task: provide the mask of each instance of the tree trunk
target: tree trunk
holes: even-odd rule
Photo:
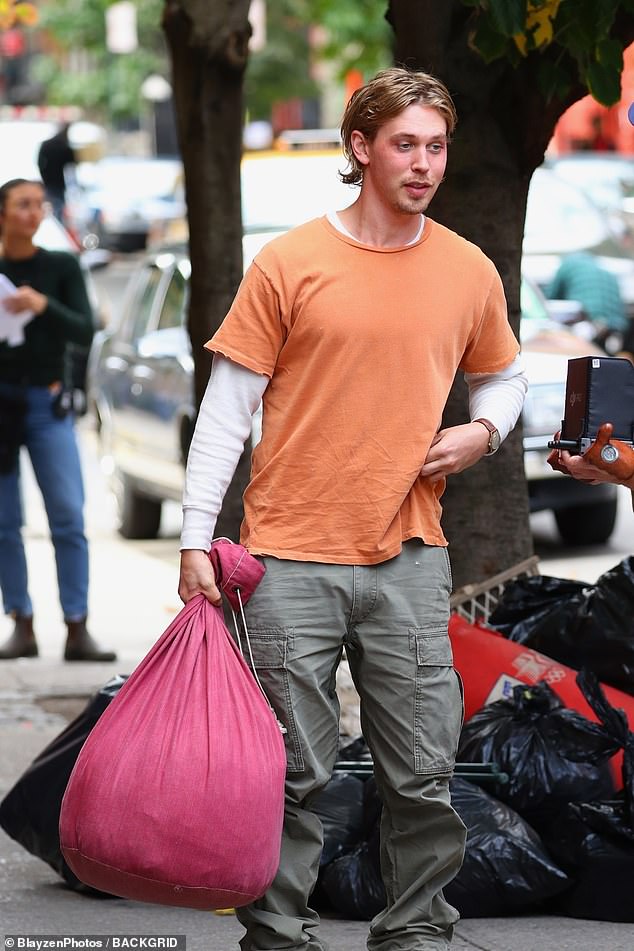
[[[487,65],[468,45],[467,22],[471,10],[459,0],[447,0],[442,5],[432,0],[390,0],[387,17],[396,32],[395,62],[434,73],[446,84],[456,103],[459,121],[449,153],[447,177],[431,207],[431,216],[478,245],[494,261],[505,286],[511,324],[517,336],[519,331],[521,250],[528,188],[532,172],[541,163],[559,115],[585,91],[576,87],[566,101],[544,101],[533,73],[534,59],[528,59],[516,70],[506,60]],[[450,544],[455,587],[482,581],[532,554],[526,483],[524,475],[520,424],[495,456],[450,479],[443,501],[443,528]],[[445,426],[468,420],[467,389],[459,373],[445,411]]]
[[[242,231],[240,186],[243,116],[243,80],[248,58],[248,42],[251,30],[248,20],[249,0],[165,0],[163,26],[171,56],[173,90],[179,142],[183,162],[189,227],[189,251],[192,268],[188,320],[195,370],[195,399],[198,407],[208,382],[211,359],[203,345],[220,325],[229,308],[242,277]],[[215,533],[237,539],[242,513],[242,494],[248,480],[250,465],[250,446],[246,448],[226,497]]]

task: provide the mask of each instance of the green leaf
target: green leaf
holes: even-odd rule
[[[609,37],[598,42],[596,46],[596,61],[606,68],[617,71],[621,73],[624,65],[622,44],[618,41]]]
[[[481,17],[478,20],[475,30],[470,34],[469,45],[480,54],[487,64],[505,55],[507,50],[508,42],[506,38],[499,32],[495,28],[490,19]]]
[[[556,63],[542,57],[538,63],[537,70],[537,85],[548,102],[554,98],[564,99],[567,94],[571,86],[572,81],[570,73],[562,64]]]
[[[499,30],[505,37],[509,38],[518,33],[524,31],[527,15],[527,0],[489,0],[489,4],[492,17]]]
[[[596,61],[588,63],[583,73],[585,81],[592,96],[600,103],[607,106],[612,105],[619,101],[621,94],[621,78],[620,71],[605,67]]]
[[[558,42],[576,56],[580,57],[594,49],[597,38],[597,24],[596,5],[599,0],[562,0],[555,22],[555,32]]]
[[[607,36],[614,22],[618,10],[621,4],[621,0],[601,0],[601,3],[595,3],[594,8],[596,19],[596,37],[599,39]]]

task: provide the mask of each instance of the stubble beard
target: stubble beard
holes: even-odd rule
[[[430,189],[431,194],[429,192],[417,199],[409,196],[400,191],[395,197],[394,204],[394,208],[400,213],[414,216],[422,214],[426,211],[436,191]]]

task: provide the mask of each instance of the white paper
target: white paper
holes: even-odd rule
[[[24,335],[23,328],[35,315],[33,311],[26,310],[16,314],[7,310],[4,305],[5,299],[14,295],[18,289],[4,274],[0,274],[0,341],[5,340],[8,346],[18,346],[24,343]]]

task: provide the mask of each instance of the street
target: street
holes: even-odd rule
[[[42,652],[39,658],[5,662],[0,665],[0,797],[6,792],[30,762],[85,705],[86,698],[116,673],[130,673],[181,607],[177,594],[179,511],[177,504],[166,504],[159,538],[151,541],[124,541],[114,530],[114,504],[96,454],[96,445],[89,419],[78,424],[87,492],[86,514],[91,556],[90,630],[97,639],[117,650],[120,659],[112,664],[65,664],[60,660],[63,643],[63,623],[57,599],[53,559],[45,514],[27,461],[25,468],[26,536],[35,610],[35,626]],[[236,948],[242,930],[234,916],[140,904],[119,899],[87,897],[67,889],[53,871],[0,831],[0,917],[5,935],[186,934],[188,951],[229,951]],[[458,925],[453,946],[460,951],[543,951],[546,947],[555,951],[632,951],[632,926],[529,914],[524,917],[464,920]],[[532,523],[541,573],[593,582],[606,569],[632,553],[632,514],[629,491],[622,490],[618,527],[609,545],[579,550],[561,549],[548,513],[533,517]],[[363,951],[368,923],[325,919],[322,931],[332,951]],[[122,279],[109,284],[113,300],[120,290]],[[9,631],[9,622],[5,619],[0,636]]]

